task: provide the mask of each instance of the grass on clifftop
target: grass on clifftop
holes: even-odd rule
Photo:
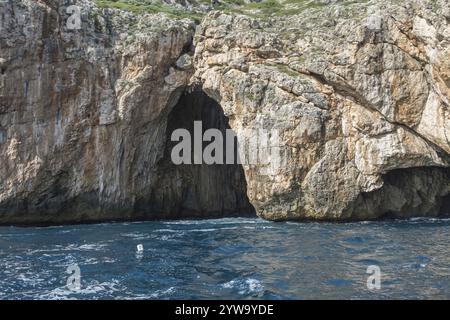
[[[198,20],[203,16],[197,12],[189,11],[165,4],[159,1],[139,0],[93,0],[101,8],[113,8],[120,9],[131,12],[136,14],[151,13],[165,13],[173,17],[182,19],[183,18],[190,18],[196,20]]]
[[[245,0],[219,0],[218,4],[214,5],[214,9],[229,13],[238,13],[258,17],[293,15],[298,14],[308,9],[317,8],[326,6],[325,1],[311,0],[261,0],[258,2],[248,2]],[[211,0],[190,0],[189,2],[192,6],[191,11],[179,5],[169,4],[161,0],[94,0],[100,8],[116,8],[132,12],[136,14],[145,13],[157,13],[162,12],[176,18],[189,18],[199,21],[211,5]],[[344,5],[361,2],[366,2],[369,0],[340,0],[338,4]],[[179,0],[172,0],[175,2],[181,1]]]
[[[308,8],[319,7],[323,5],[313,0],[262,0],[259,2],[246,3],[245,0],[219,0],[219,3],[214,6],[214,9],[221,10],[225,12],[231,12],[264,16],[271,15],[293,14],[298,13]],[[193,5],[193,10],[188,10],[181,7],[168,4],[160,0],[94,0],[97,5],[102,8],[115,8],[129,11],[136,14],[145,13],[156,13],[161,12],[179,18],[200,18],[206,12],[204,9],[212,3],[208,0],[193,0],[189,2]],[[203,5],[203,13],[199,8]]]

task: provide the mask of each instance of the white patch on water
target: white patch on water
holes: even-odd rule
[[[158,239],[156,240],[168,241],[175,240],[185,235],[185,231],[180,230],[164,229],[158,229],[160,230],[155,230],[155,234],[156,234],[153,238]]]
[[[450,220],[450,218],[438,218],[420,217],[414,217],[416,218],[412,218],[405,220],[408,222],[415,223],[419,222],[420,223],[436,223],[449,222]],[[404,220],[398,219],[394,220],[397,222],[404,222]]]
[[[183,230],[169,229],[158,229],[154,231],[157,232],[162,232],[177,233],[183,234],[184,232]]]
[[[261,230],[270,229],[275,229],[275,227],[271,226],[258,226],[254,227],[250,226],[245,226],[242,228],[252,230],[256,230],[263,229]]]
[[[158,290],[150,295],[150,298],[152,298],[156,299],[161,298],[166,296],[171,295],[176,291],[175,288],[176,287],[171,287],[165,290]]]
[[[120,236],[134,239],[135,240],[144,240],[152,238],[153,237],[149,234],[138,232],[133,232],[129,233],[121,233]]]
[[[59,233],[64,234],[71,233],[77,231],[76,229],[70,229],[68,230],[60,230]]]
[[[118,295],[117,299],[132,300],[156,299],[161,299],[168,298],[176,292],[176,288],[175,287],[171,287],[165,290],[158,290],[152,293],[148,294],[136,294],[124,296],[123,297],[119,296]]]
[[[77,247],[75,246],[73,250],[86,251],[98,251],[102,250],[107,246],[104,244],[84,244],[82,245]]]
[[[357,224],[366,225],[373,223],[375,221],[361,221]]]
[[[206,228],[199,229],[201,228],[189,229],[185,230],[167,229],[159,229],[154,231],[157,232],[161,232],[176,233],[179,235],[183,235],[187,232],[214,232],[222,230],[231,230],[246,229],[250,230],[267,229],[272,229],[275,227],[269,226],[232,226],[228,227]]]
[[[82,286],[80,290],[70,290],[67,286],[59,287],[46,294],[40,295],[38,298],[48,300],[62,300],[77,299],[77,297],[85,295],[92,295],[98,293],[102,293],[102,295],[108,294],[112,294],[116,292],[120,292],[124,290],[120,285],[120,283],[116,280],[109,281],[100,283],[96,281],[94,281],[86,286],[82,282]]]
[[[105,258],[100,259],[92,258],[88,258],[86,259],[81,261],[80,264],[83,265],[94,265],[102,263],[115,263],[116,261],[115,259]]]
[[[45,279],[43,279],[39,278],[37,274],[30,272],[26,272],[28,273],[23,273],[16,275],[17,279],[21,281],[32,285],[36,285],[45,281]]]
[[[252,278],[246,278],[248,279],[244,279],[232,280],[226,283],[222,284],[222,287],[226,289],[233,289],[238,290],[239,295],[255,295],[253,294],[261,295],[264,291],[264,287],[260,281],[256,279]]]
[[[196,229],[191,229],[187,231],[189,232],[213,232],[221,230],[235,230],[239,228],[240,227],[224,227],[222,228],[214,228]]]
[[[47,252],[53,253],[51,252],[73,251],[100,251],[104,250],[107,246],[107,244],[99,243],[91,243],[89,244],[81,244],[83,245],[75,244],[70,244],[66,246],[60,245],[55,245],[50,248],[37,249],[31,250],[27,250],[26,254],[34,254],[38,253],[43,254]]]

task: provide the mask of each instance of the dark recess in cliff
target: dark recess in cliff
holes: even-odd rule
[[[255,216],[256,213],[247,196],[247,185],[242,166],[237,164],[230,165],[224,164],[185,164],[177,165],[173,164],[171,157],[172,148],[179,142],[171,142],[171,135],[174,130],[181,128],[187,129],[191,134],[193,146],[194,132],[194,121],[202,121],[203,132],[211,128],[217,128],[222,132],[225,142],[225,130],[230,128],[228,120],[219,104],[198,88],[190,92],[183,93],[178,102],[169,114],[166,135],[166,145],[163,159],[158,163],[158,187],[147,200],[136,202],[136,211],[146,211],[157,217],[168,218],[204,218],[246,216]],[[202,144],[206,146],[209,142]]]
[[[360,218],[382,217],[387,218],[406,218],[420,216],[442,217],[450,215],[450,169],[437,167],[416,167],[414,168],[397,169],[386,173],[382,177],[383,181],[383,185],[380,189],[367,193],[362,193],[352,205],[353,213],[355,217]]]

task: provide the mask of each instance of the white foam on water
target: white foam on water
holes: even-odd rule
[[[84,244],[80,246],[74,248],[74,250],[87,251],[97,251],[102,250],[107,246],[104,244]]]
[[[158,229],[154,231],[157,232],[163,232],[174,233],[178,233],[183,234],[184,232],[184,230],[170,229]]]
[[[36,249],[32,250],[27,250],[26,254],[34,254],[39,253],[39,254],[48,252],[49,253],[55,252],[70,251],[99,251],[104,250],[107,246],[107,244],[101,243],[90,243],[88,244],[81,244],[83,245],[75,244],[70,244],[66,246],[60,245],[56,245],[51,248]]]
[[[150,298],[155,298],[155,299],[164,297],[170,295],[172,295],[175,291],[175,287],[171,287],[165,290],[159,290],[155,292],[150,295]]]
[[[45,281],[45,279],[39,278],[37,274],[30,272],[26,272],[28,273],[23,273],[19,274],[16,276],[18,280],[28,283],[30,285],[36,285]]]
[[[169,287],[168,289],[162,290],[158,290],[152,293],[146,294],[129,294],[125,296],[118,296],[117,299],[132,300],[156,299],[161,299],[168,298],[173,295],[176,291],[176,287]]]
[[[259,294],[263,293],[264,291],[264,287],[261,281],[258,280],[253,278],[249,278],[245,279],[242,279],[232,280],[226,283],[222,284],[222,288],[227,289],[236,289],[240,295]]]
[[[132,232],[130,233],[121,233],[120,236],[134,239],[135,240],[143,240],[150,239],[153,237],[149,234],[138,232]]]
[[[81,289],[77,290],[71,290],[66,286],[59,287],[46,294],[40,295],[39,299],[54,300],[65,300],[81,298],[85,295],[91,295],[99,293],[102,293],[102,295],[108,294],[112,294],[116,292],[120,292],[124,289],[120,287],[120,283],[116,280],[99,283],[95,281],[90,284],[86,286],[82,284]]]
[[[194,229],[184,230],[187,232],[214,232],[224,230],[235,230],[244,229],[253,230],[268,229],[272,229],[275,227],[265,226],[242,226],[244,227],[238,226],[234,226],[230,227],[222,227],[214,228]]]
[[[83,260],[78,264],[83,265],[94,265],[102,263],[113,263],[118,262],[114,259],[108,258],[96,259],[98,258],[87,258]]]
[[[252,230],[259,230],[263,229],[261,230],[270,229],[275,229],[275,227],[271,226],[254,226],[256,227],[250,226],[245,226],[242,228]]]
[[[254,218],[223,218],[219,219],[215,219],[195,220],[185,220],[169,221],[165,221],[164,224],[175,225],[191,225],[212,224],[216,225],[225,224],[262,224],[271,223],[270,221],[262,220],[264,219]]]

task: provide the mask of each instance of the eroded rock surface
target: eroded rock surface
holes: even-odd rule
[[[148,212],[141,212],[134,207],[137,199],[147,196],[152,188],[156,188],[156,163],[163,156],[167,116],[177,101],[192,72],[188,67],[178,68],[176,62],[190,48],[195,27],[191,21],[170,19],[162,15],[156,15],[137,17],[130,13],[113,10],[103,12],[87,1],[78,1],[83,7],[82,30],[69,30],[63,1],[49,1],[22,0],[0,4],[3,19],[0,37],[1,52],[0,101],[0,127],[5,133],[6,138],[0,146],[0,223],[90,221],[110,219],[131,219],[144,218]]]
[[[261,217],[272,220],[299,219],[336,220],[370,219],[382,217],[438,216],[449,213],[450,162],[450,10],[446,0],[402,2],[383,0],[361,3],[337,2],[288,16],[258,18],[216,11],[207,14],[199,26],[189,19],[177,19],[161,14],[134,15],[120,10],[100,9],[88,1],[77,1],[83,8],[81,30],[69,30],[63,0],[20,0],[1,3],[0,70],[0,223],[56,223],[106,220],[225,216],[254,210]],[[221,108],[220,112],[205,112],[216,117],[218,127],[230,126],[240,139],[245,139],[250,129],[278,130],[281,141],[273,141],[283,152],[283,166],[268,169],[266,165],[236,166],[228,168],[175,167],[166,161],[173,112],[194,88],[212,100],[200,108]],[[200,107],[186,108],[186,119],[195,119]]]

